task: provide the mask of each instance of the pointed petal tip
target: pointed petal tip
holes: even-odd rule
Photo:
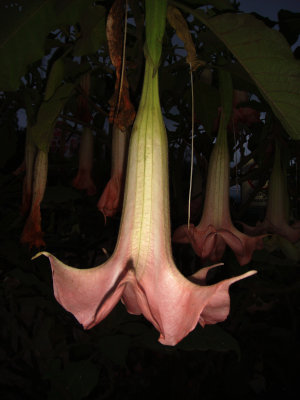
[[[240,280],[254,275],[258,273],[258,271],[256,270],[251,270],[249,271],[248,271],[245,273],[237,277],[238,279],[236,280]]]
[[[181,339],[177,340],[179,339],[171,338],[166,338],[164,335],[160,334],[158,341],[160,343],[165,346],[174,346],[178,343],[179,343]]]
[[[43,255],[49,258],[51,255],[51,254],[45,251],[41,251],[43,252],[39,252],[32,257],[31,260],[33,260],[41,256],[42,255]]]

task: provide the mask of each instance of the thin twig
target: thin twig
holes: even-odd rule
[[[236,151],[237,153],[237,147],[236,136],[234,120],[233,115],[232,118],[232,122],[234,137],[234,153],[235,171],[235,179],[236,193],[238,193],[238,175],[237,160],[237,156]]]
[[[188,206],[188,228],[189,230],[190,222],[190,217],[191,199],[192,189],[193,171],[194,151],[194,96],[193,79],[193,75],[192,66],[190,63],[190,73],[191,87],[192,107],[192,126],[191,131],[192,135],[191,142],[191,154],[190,175],[189,191]]]
[[[123,83],[124,78],[125,62],[126,43],[127,31],[127,12],[128,7],[127,4],[127,0],[125,2],[125,13],[124,30],[123,45],[122,60],[121,75],[120,84],[120,88],[118,96],[118,100],[116,112],[116,116],[118,115],[119,111],[120,103],[122,95]]]

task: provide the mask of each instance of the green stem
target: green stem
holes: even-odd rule
[[[146,59],[152,62],[154,69],[154,73],[156,73],[158,69],[161,55],[162,47],[162,42],[165,29],[167,6],[167,0],[145,0],[146,21],[146,41],[144,50]]]

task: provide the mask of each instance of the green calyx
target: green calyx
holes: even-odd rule
[[[146,59],[150,59],[152,61],[154,68],[155,73],[159,66],[162,48],[162,42],[165,29],[167,8],[167,0],[145,0],[146,22],[146,41],[144,50]]]
[[[232,104],[233,92],[232,81],[231,76],[229,72],[223,69],[218,70],[219,85],[219,89],[220,93],[222,110],[221,112],[219,128],[218,133],[217,143],[222,142],[224,146],[227,145],[227,127],[231,117],[232,109]]]

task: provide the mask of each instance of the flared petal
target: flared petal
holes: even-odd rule
[[[187,225],[183,225],[177,228],[174,233],[172,239],[173,242],[176,243],[186,243],[186,244],[190,242],[188,232],[190,228],[190,230],[194,230],[195,228],[193,224],[191,224],[189,229],[188,226]]]
[[[243,244],[244,250],[241,254],[237,253],[236,252],[236,257],[240,265],[245,265],[249,263],[251,261],[253,252],[256,250],[260,250],[264,248],[263,238],[267,236],[266,234],[260,235],[254,237],[245,235],[242,233],[238,231],[239,233],[239,238]]]
[[[28,244],[30,248],[34,247],[39,248],[45,246],[45,243],[43,239],[43,233],[41,227],[41,221],[40,202],[38,201],[33,204],[29,215],[26,221],[23,231],[21,235],[21,243]]]
[[[118,175],[114,175],[109,181],[106,186],[97,204],[97,208],[102,212],[105,218],[110,217],[116,214],[116,212],[120,210],[122,201],[122,194],[123,190],[121,182],[122,177]]]
[[[126,282],[133,278],[134,274],[121,258],[115,256],[105,263],[97,267],[88,269],[80,269],[71,267],[64,264],[51,254],[47,252],[40,252],[34,258],[42,255],[47,256],[51,264],[54,294],[57,301],[68,311],[73,314],[78,321],[85,329],[89,329],[97,324],[107,316],[117,303],[122,295]]]
[[[141,313],[160,331],[160,336],[159,341],[163,344],[172,346],[175,345],[194,329],[198,321],[203,328],[206,324],[212,324],[223,321],[228,315],[230,307],[230,299],[228,291],[230,285],[239,280],[255,274],[257,271],[250,271],[240,276],[228,279],[216,284],[209,286],[203,286],[196,284],[182,276],[173,263],[166,261],[168,265],[163,264],[155,267],[160,273],[153,273],[148,269],[140,279],[134,283],[134,288],[131,283],[127,285],[123,295],[123,300],[129,312],[137,314]],[[212,267],[205,268],[200,279],[203,282],[209,269],[214,268]]]
[[[92,196],[96,193],[97,190],[95,185],[92,179],[89,171],[85,169],[80,169],[77,174],[77,176],[73,179],[72,184],[73,187],[79,190],[86,190],[87,194],[87,195]]]
[[[199,270],[193,274],[188,277],[189,280],[194,283],[200,285],[205,286],[206,284],[206,278],[209,271],[219,266],[225,265],[222,263],[216,263],[216,264],[206,267],[204,267]]]
[[[231,231],[227,229],[220,229],[216,232],[222,237],[225,242],[233,251],[236,255],[237,256],[241,256],[244,252],[245,248],[244,245],[239,236],[241,235],[237,235]]]
[[[252,236],[257,235],[266,234],[263,236],[267,236],[267,234],[275,234],[283,237],[290,241],[291,243],[295,243],[300,240],[300,228],[297,224],[293,225],[288,225],[285,221],[279,226],[274,224],[266,218],[265,218],[263,222],[259,222],[254,226],[250,226],[244,223],[240,222],[243,227],[244,232]]]
[[[226,244],[223,238],[216,233],[218,232],[210,232],[206,236],[202,246],[201,258],[204,260],[209,260],[213,262],[219,261],[223,255],[226,247]],[[196,245],[194,244],[193,248]]]
[[[265,224],[259,221],[257,222],[256,226],[251,226],[241,221],[237,221],[237,223],[241,225],[244,233],[251,236],[255,236],[266,232],[265,228]]]
[[[226,229],[221,228],[217,229],[212,225],[208,225],[205,229],[201,229],[201,223],[196,227],[191,224],[189,230],[186,224],[180,227],[174,232],[173,241],[179,243],[185,243],[190,242],[196,254],[203,260],[209,260],[212,262],[216,262],[221,259],[225,251],[226,245],[230,247],[235,254],[240,264],[244,265],[250,262],[252,255],[254,251],[263,248],[263,238],[266,234],[259,235],[254,237],[245,235],[234,227],[229,225]]]
[[[104,190],[98,202],[97,206],[100,212],[102,212],[105,218],[115,215],[121,208],[123,199],[126,167],[126,158],[128,151],[128,147],[129,135],[127,131],[122,131],[114,124],[112,134],[112,160],[111,177]]]

